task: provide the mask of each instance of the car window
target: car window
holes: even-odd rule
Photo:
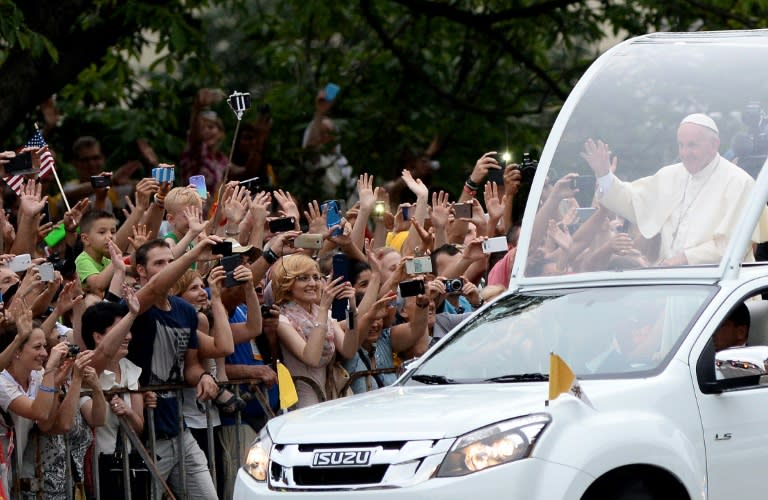
[[[416,370],[414,374],[438,376],[457,382],[476,382],[499,377],[548,373],[550,351],[560,355],[580,378],[601,378],[647,376],[666,364],[702,308],[707,304],[716,290],[715,286],[695,285],[675,285],[671,286],[643,286],[605,287],[531,294],[517,293],[501,299],[490,308],[480,313],[436,349]]]
[[[626,44],[609,55],[575,101],[558,139],[548,142],[557,145],[551,157],[546,150],[538,169],[546,174],[546,182],[537,205],[536,223],[527,253],[524,276],[550,276],[586,272],[682,266],[715,266],[719,263],[750,196],[753,181],[768,155],[768,66],[761,63],[768,55],[767,37],[694,35],[688,38],[661,34]],[[617,182],[595,180],[604,175],[592,167],[605,152]],[[718,140],[714,148],[719,157],[710,156],[711,140]],[[745,260],[751,260],[750,248],[744,247]]]

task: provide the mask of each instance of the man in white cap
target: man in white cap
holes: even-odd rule
[[[683,118],[677,131],[678,150],[681,162],[663,167],[653,175],[630,182],[621,181],[613,173],[616,163],[607,145],[600,141],[588,140],[581,155],[587,161],[597,177],[599,198],[602,205],[637,225],[641,234],[648,239],[660,234],[659,264],[673,266],[718,263],[726,248],[732,230],[736,227],[739,216],[748,200],[754,181],[745,171],[719,155],[720,140],[718,127],[709,116],[698,113]],[[749,251],[748,260],[753,260]]]

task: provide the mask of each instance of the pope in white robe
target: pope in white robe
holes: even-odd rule
[[[660,234],[659,265],[713,264],[719,262],[727,247],[731,234],[748,202],[754,183],[752,177],[742,169],[719,155],[720,138],[718,128],[712,119],[702,114],[692,114],[683,119],[677,131],[678,148],[681,162],[663,167],[653,175],[630,182],[621,181],[612,172],[615,162],[606,144],[589,139],[582,154],[597,176],[599,199],[602,205],[635,224],[643,236],[650,239]],[[768,232],[755,231],[755,242],[763,241]],[[760,225],[764,226],[768,219],[765,212]],[[753,260],[750,248],[745,259]]]

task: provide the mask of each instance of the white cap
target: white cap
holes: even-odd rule
[[[685,123],[691,123],[705,127],[713,131],[719,135],[719,130],[713,119],[706,115],[701,113],[695,113],[687,116],[681,121],[681,125]]]

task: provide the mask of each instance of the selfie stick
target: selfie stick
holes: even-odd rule
[[[67,210],[67,212],[71,210],[69,203],[57,173],[55,164],[52,169],[52,171],[59,189],[63,200]],[[40,131],[36,122],[34,125],[36,131]]]
[[[229,97],[230,106],[235,114],[237,119],[237,122],[230,149],[227,166],[225,170],[224,175],[216,193],[212,208],[213,214],[214,226],[215,228],[219,213],[217,207],[223,193],[224,187],[227,183],[235,146],[239,131],[243,114],[246,110],[244,97],[246,94],[235,91]],[[236,108],[231,105],[233,99],[238,103],[238,107]]]

